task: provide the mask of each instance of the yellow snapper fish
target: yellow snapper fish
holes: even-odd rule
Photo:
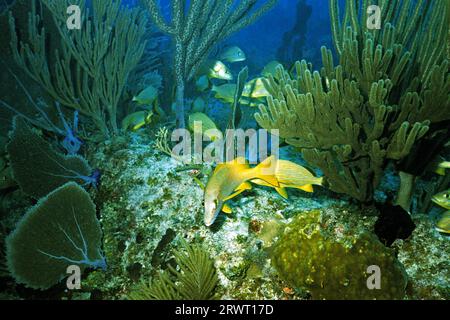
[[[243,97],[254,98],[261,98],[269,96],[270,94],[267,90],[264,84],[263,79],[264,78],[257,78],[248,82],[244,87],[244,89],[242,95]]]
[[[227,103],[233,103],[234,101],[234,96],[236,89],[236,84],[222,84],[224,85],[217,86],[213,85],[212,90],[215,94],[215,98],[216,98],[223,101]],[[241,98],[239,102],[244,105],[257,106],[262,102],[254,99],[257,99],[255,98],[251,98],[247,96],[244,95],[245,93],[245,87],[244,89],[243,96]],[[249,95],[248,90],[246,95]]]
[[[280,186],[275,188],[278,193],[284,198],[288,199],[286,188],[295,188],[300,189],[307,192],[314,192],[312,185],[323,185],[323,177],[315,177],[310,171],[303,167],[297,164],[290,161],[280,159],[276,160],[274,156],[267,158],[273,163],[275,163],[275,176]],[[260,185],[272,187],[274,186],[269,184],[268,183],[260,179],[254,179],[250,182]]]
[[[215,93],[215,98],[219,99],[225,101],[223,102],[232,103],[234,100],[234,96],[236,89],[236,84],[224,84],[219,86],[213,85],[211,90]]]
[[[281,65],[282,67],[282,64],[280,62],[276,61],[271,61],[265,66],[261,73],[263,76],[268,78],[270,74],[271,75],[275,77],[276,77],[277,72],[276,71],[278,66]]]
[[[232,63],[237,62],[245,61],[246,60],[246,56],[244,52],[240,48],[236,46],[226,48],[219,56],[219,59],[225,61]]]
[[[135,131],[139,129],[145,125],[150,123],[153,115],[153,111],[139,111],[131,114],[125,117],[122,121],[122,128],[124,131],[128,129]]]
[[[450,169],[450,161],[443,161],[439,163],[435,172],[440,175],[445,176],[446,170],[446,169]]]
[[[210,177],[204,191],[204,222],[206,226],[211,226],[214,222],[219,214],[222,210],[228,214],[232,210],[224,203],[246,190],[251,189],[251,184],[247,181],[254,179],[260,179],[275,187],[279,186],[278,182],[274,175],[267,174],[271,165],[270,159],[261,163],[252,169],[246,162],[244,158],[238,158],[232,161],[218,165]]]
[[[199,68],[198,75],[206,75],[210,78],[213,78],[225,80],[233,80],[233,77],[230,71],[225,65],[223,62],[216,60],[208,60],[204,63],[203,63],[201,67]]]
[[[152,86],[149,86],[132,99],[132,101],[137,103],[140,105],[150,105],[157,100],[158,94],[158,90]]]
[[[211,119],[205,114],[201,112],[196,112],[189,115],[188,124],[190,130],[195,133],[199,133],[200,127],[198,126],[194,126],[195,122],[199,122],[202,124],[201,127],[202,133],[206,135],[211,141],[213,141],[218,137],[210,132],[208,130],[214,129],[218,130],[217,126],[216,125],[212,119]]]
[[[438,205],[446,209],[450,209],[450,189],[446,190],[437,194],[432,197],[432,201]]]
[[[445,212],[444,212],[440,218],[436,223],[435,228],[438,232],[447,233],[445,234],[450,234],[450,210]]]

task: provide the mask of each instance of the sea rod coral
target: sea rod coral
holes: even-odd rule
[[[340,60],[339,66],[334,65],[332,51],[322,48],[323,69],[313,72],[311,67],[306,61],[296,62],[293,75],[279,66],[277,78],[270,76],[266,84],[271,96],[255,115],[257,122],[266,129],[279,128],[280,135],[288,143],[300,149],[305,159],[323,171],[333,191],[347,194],[361,202],[372,202],[374,188],[378,186],[388,160],[400,160],[407,156],[416,143],[428,132],[430,124],[450,118],[450,76],[445,52],[448,24],[442,2],[436,0],[427,6],[421,1],[379,1],[385,14],[383,18],[386,23],[382,30],[367,30],[364,23],[365,13],[361,14],[350,0],[346,2],[345,18],[341,23],[337,1],[330,0],[333,37]]]
[[[172,36],[175,44],[175,61],[174,65],[175,71],[177,118],[178,123],[181,127],[185,127],[184,100],[186,83],[192,79],[201,65],[211,52],[215,45],[237,31],[246,27],[254,22],[273,7],[277,0],[269,0],[257,8],[257,3],[263,1],[247,0],[240,0],[237,6],[234,6],[234,1],[224,0],[171,0],[172,20],[167,22],[158,5],[156,0],[145,0],[153,21],[162,31]]]
[[[11,41],[10,45],[16,62],[27,74],[47,91],[50,96],[65,107],[77,110],[84,116],[90,119],[103,136],[107,136],[119,133],[117,118],[118,106],[125,89],[129,75],[139,62],[144,51],[146,43],[144,39],[146,20],[145,16],[137,10],[133,9],[121,8],[121,1],[112,1],[92,0],[93,12],[88,16],[86,0],[68,1],[57,1],[43,0],[39,5],[45,5],[51,13],[60,36],[62,48],[54,52],[46,52],[49,40],[35,1],[31,0],[32,5],[26,37],[16,31],[15,19],[10,12],[9,20],[11,35]],[[81,32],[72,32],[66,27],[67,9],[71,5],[78,5],[83,13]]]

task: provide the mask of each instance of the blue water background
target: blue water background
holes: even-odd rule
[[[236,45],[242,48],[247,55],[247,60],[244,64],[248,65],[250,69],[250,73],[257,73],[268,62],[277,59],[277,52],[282,43],[283,35],[291,30],[298,19],[303,17],[297,17],[297,0],[279,0],[276,6],[269,12],[252,25],[227,38],[220,46]],[[307,24],[307,31],[305,45],[302,53],[291,53],[296,58],[291,63],[297,60],[305,59],[314,64],[315,68],[319,68],[321,63],[320,52],[320,48],[323,44],[332,49],[332,43],[330,29],[330,22],[328,6],[328,0],[307,0],[306,3],[312,7],[312,13]],[[160,4],[165,10],[165,15],[170,16],[170,0],[161,0]],[[123,4],[135,5],[140,1],[138,0],[123,0]]]

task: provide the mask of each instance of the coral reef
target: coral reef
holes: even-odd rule
[[[323,171],[333,191],[347,194],[363,202],[372,202],[373,191],[379,183],[388,160],[400,160],[407,156],[418,140],[428,132],[430,123],[450,119],[450,75],[448,71],[448,62],[445,58],[445,38],[449,24],[444,16],[443,3],[438,1],[423,7],[421,3],[391,1],[383,2],[387,16],[383,18],[387,25],[381,30],[361,30],[363,24],[358,21],[359,11],[352,5],[352,1],[347,2],[345,19],[341,24],[337,2],[331,0],[333,35],[341,63],[335,68],[331,51],[322,47],[323,69],[313,72],[306,61],[296,62],[294,76],[280,67],[277,78],[270,76],[266,84],[272,96],[268,98],[267,106],[261,104],[260,112],[255,114],[256,121],[265,129],[280,129],[280,135],[286,142],[299,148],[307,161]],[[405,20],[412,10],[416,14]],[[399,10],[400,14],[394,14],[394,6]],[[362,22],[366,14],[362,9]],[[426,16],[423,20],[420,13]]]
[[[175,71],[177,118],[178,123],[181,127],[185,127],[185,110],[184,103],[186,82],[191,81],[201,65],[211,52],[214,46],[230,35],[251,24],[273,7],[277,0],[269,0],[260,7],[257,6],[258,1],[250,0],[240,0],[235,8],[233,1],[217,0],[194,0],[190,2],[183,0],[171,0],[172,18],[170,22],[166,21],[155,0],[145,0],[152,19],[159,29],[173,37],[175,48],[175,60],[174,65]]]
[[[285,224],[299,216],[307,216],[310,211],[320,210],[322,225],[328,232],[330,242],[340,243],[344,236],[350,243],[373,229],[377,218],[375,210],[363,210],[337,197],[325,189],[319,189],[312,195],[293,189],[287,202],[270,188],[260,187],[229,202],[233,209],[233,215],[222,215],[213,229],[205,227],[202,222],[203,215],[202,190],[194,181],[194,173],[188,170],[178,170],[184,167],[178,162],[167,157],[165,153],[148,146],[155,141],[147,135],[149,130],[126,134],[120,140],[106,141],[91,150],[90,164],[101,167],[103,173],[101,186],[95,194],[95,200],[101,213],[100,221],[103,232],[103,252],[108,265],[107,271],[94,270],[84,275],[81,291],[73,293],[60,293],[66,299],[119,299],[130,298],[142,284],[148,289],[150,279],[158,279],[159,270],[167,270],[169,265],[175,267],[173,254],[182,244],[180,239],[184,238],[190,243],[199,244],[213,261],[219,278],[215,297],[223,299],[303,299],[312,298],[305,290],[289,290],[293,285],[280,279],[270,262],[270,248],[285,228]],[[434,276],[444,277],[445,273],[436,264],[444,259],[447,244],[445,238],[432,230],[433,224],[426,219],[414,220],[417,227],[409,239],[395,241],[392,247],[408,260],[406,268],[417,291],[408,289],[406,298],[418,297],[423,292],[423,299],[445,297],[445,278],[437,287]],[[431,254],[440,260],[420,258],[421,270],[434,270],[430,273],[415,274],[414,250]],[[297,161],[298,155],[291,146],[281,149],[282,158]]]
[[[9,155],[13,176],[22,190],[27,194],[37,199],[46,195],[50,192],[68,182],[73,181],[85,186],[91,185],[96,186],[97,182],[97,177],[93,175],[93,171],[85,159],[77,155],[70,155],[66,156],[55,151],[51,145],[45,140],[34,132],[24,119],[16,117],[14,121],[13,130],[10,135],[11,140],[7,146],[7,151]]]
[[[218,279],[213,260],[211,260],[207,252],[198,245],[189,245],[183,240],[181,247],[174,252],[177,269],[169,265],[168,270],[159,274],[156,280],[155,278],[150,285],[143,284],[135,289],[130,293],[129,298],[135,300],[209,300],[214,298],[214,292],[218,282]]]
[[[400,299],[404,298],[407,281],[406,274],[402,266],[395,257],[394,252],[387,248],[368,232],[348,236],[344,234],[337,240],[334,235],[335,229],[330,229],[322,217],[320,211],[312,211],[296,216],[292,222],[288,224],[285,231],[274,245],[271,255],[272,262],[282,278],[297,288],[306,288],[311,294],[313,299]],[[381,269],[380,288],[370,289],[367,283],[370,275],[367,271],[369,267],[374,265]]]
[[[46,48],[48,41],[45,26],[42,26],[42,17],[37,13],[36,2],[32,0],[32,10],[30,15],[27,38],[20,38],[16,30],[15,18],[11,13],[9,19],[11,34],[11,46],[15,60],[22,69],[33,79],[46,90],[49,95],[64,106],[78,111],[92,121],[104,136],[118,133],[117,118],[117,109],[126,85],[129,74],[135,68],[143,54],[145,46],[144,36],[146,21],[145,17],[136,10],[122,8],[120,1],[108,1],[94,0],[92,16],[82,18],[81,32],[71,32],[66,25],[68,5],[77,5],[86,13],[86,4],[84,0],[74,1],[41,1],[52,14],[61,39],[61,48],[54,53],[48,54]],[[50,65],[50,54],[55,54],[54,65]]]
[[[28,0],[15,0],[7,11],[0,14],[0,29],[7,31],[0,34],[0,43],[4,44],[3,49],[0,53],[0,64],[5,72],[0,73],[0,80],[2,84],[0,91],[1,100],[14,107],[15,110],[20,112],[30,118],[38,121],[40,117],[36,113],[33,105],[30,105],[29,97],[24,92],[15,80],[11,77],[11,72],[19,79],[23,86],[38,105],[40,100],[50,105],[51,99],[41,87],[36,85],[35,81],[29,78],[25,72],[15,63],[14,56],[10,46],[8,45],[11,41],[11,36],[9,31],[9,11],[14,15],[17,30],[21,30],[26,31],[28,26],[28,18],[29,14],[32,9],[32,1]],[[0,134],[6,136],[12,124],[12,117],[17,114],[0,104]],[[46,8],[42,8],[41,14],[43,23],[46,25],[46,30],[48,34],[56,34],[58,33],[50,13]],[[60,46],[59,37],[51,37],[52,41],[48,41],[46,49],[49,53],[54,53]],[[48,54],[52,64],[54,63],[53,54]],[[49,117],[56,119],[51,112]],[[48,111],[56,111],[52,107]],[[8,72],[9,68],[12,71]]]
[[[46,289],[56,284],[67,275],[66,270],[69,265],[77,265],[83,270],[88,267],[99,268],[106,268],[106,263],[101,252],[101,241],[102,233],[96,217],[96,209],[87,192],[75,183],[69,182],[40,200],[37,205],[29,210],[20,221],[13,233],[6,238],[7,258],[8,270],[18,283],[22,283],[31,288],[38,289]]]
[[[450,276],[449,271],[450,265],[447,252],[450,252],[450,244],[448,236],[443,235],[434,229],[433,221],[426,215],[421,214],[413,216],[414,222],[417,226],[411,238],[407,240],[397,240],[395,244],[399,260],[404,266],[409,277],[409,281],[407,289],[407,295],[408,299],[433,299],[446,300],[450,299]]]

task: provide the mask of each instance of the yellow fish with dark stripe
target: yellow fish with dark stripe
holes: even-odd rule
[[[252,169],[244,158],[238,158],[229,162],[217,165],[217,166],[209,179],[204,192],[204,222],[206,226],[211,226],[214,222],[219,214],[222,210],[228,214],[232,210],[224,203],[246,190],[251,189],[251,184],[247,181],[254,179],[258,179],[274,187],[278,187],[279,183],[273,173],[271,159],[267,159]]]
[[[444,212],[440,218],[436,223],[435,229],[440,232],[448,234],[450,234],[450,210],[445,212]],[[446,209],[450,209],[450,189],[449,189],[435,195],[432,197],[432,201],[438,205]]]
[[[313,192],[313,185],[323,185],[323,177],[315,177],[310,171],[303,167],[293,162],[279,159],[277,161],[274,156],[268,158],[271,162],[275,164],[275,176],[279,184],[279,187],[275,187],[276,191],[283,197],[287,199],[288,195],[286,189],[287,188],[295,188],[300,189],[307,192]],[[256,184],[265,186],[274,187],[273,185],[268,184],[264,181],[260,179],[254,179],[250,181]]]

